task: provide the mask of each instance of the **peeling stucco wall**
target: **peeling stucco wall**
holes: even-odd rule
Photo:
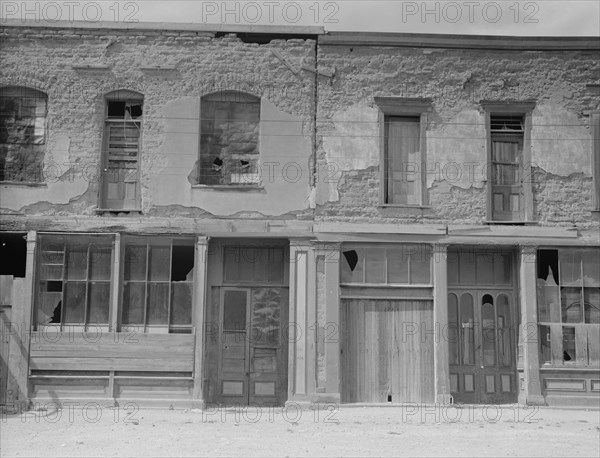
[[[310,210],[311,153],[313,149],[314,73],[300,68],[315,66],[315,41],[308,39],[275,39],[265,44],[244,42],[232,34],[217,37],[214,33],[140,30],[77,29],[5,27],[0,33],[1,86],[27,86],[44,92],[48,95],[47,139],[44,163],[45,183],[37,186],[0,184],[0,211],[33,214],[43,207],[46,214],[54,206],[62,212],[94,216],[98,203],[100,185],[102,140],[104,125],[104,94],[119,89],[127,89],[144,94],[140,157],[141,205],[143,214],[202,217],[207,218],[233,216],[238,218],[270,216],[294,219]],[[199,155],[200,99],[205,94],[229,90],[246,92],[261,98],[260,162],[263,174],[260,190],[242,191],[207,190],[195,187],[188,180]],[[272,50],[285,59],[284,63]],[[287,64],[298,70],[294,73]]]
[[[320,78],[318,89],[317,157],[319,174],[315,219],[354,222],[374,221],[391,223],[414,222],[480,224],[487,220],[487,154],[485,114],[480,102],[484,100],[507,101],[536,100],[532,115],[531,154],[535,219],[542,225],[586,224],[592,218],[592,148],[589,112],[600,108],[600,98],[587,86],[598,80],[600,66],[592,51],[523,51],[438,49],[366,46],[320,45],[318,68],[335,72],[334,78]],[[432,103],[426,132],[427,200],[422,208],[394,208],[380,206],[380,159],[383,149],[382,116],[374,97],[430,98]]]

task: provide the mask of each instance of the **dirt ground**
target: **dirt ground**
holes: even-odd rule
[[[92,402],[83,406],[65,406],[60,410],[46,405],[46,411],[5,416],[0,421],[0,456],[59,456],[64,457],[89,456],[415,456],[600,456],[600,412],[596,410],[567,410],[563,409],[483,406],[440,407],[412,405],[383,407],[322,405],[319,409],[301,410],[294,405],[285,408],[259,408],[254,407],[198,410],[162,410],[138,409],[134,404],[113,408],[103,408]]]

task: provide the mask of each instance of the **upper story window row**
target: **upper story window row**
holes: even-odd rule
[[[252,95],[233,91],[224,91],[202,97],[200,104],[200,136],[196,185],[207,186],[256,186],[260,184],[260,139],[261,99]],[[486,129],[487,217],[489,222],[527,223],[533,221],[533,198],[531,178],[531,137],[533,102],[483,102]],[[427,127],[432,105],[429,99],[377,97],[376,102],[380,109],[382,149],[380,175],[381,183],[380,204],[384,206],[425,207],[429,205],[427,187]],[[144,110],[144,96],[134,91],[120,90],[106,94],[104,102],[104,127],[101,160],[100,209],[125,211],[139,210],[141,206],[140,169]],[[5,87],[0,89],[0,181],[34,183],[43,181],[43,166],[47,140],[48,96],[42,92],[26,87]],[[600,113],[591,113],[594,184],[594,209],[600,210]]]

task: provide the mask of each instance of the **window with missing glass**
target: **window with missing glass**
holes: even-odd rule
[[[537,270],[537,292],[540,352],[540,363],[546,365],[565,365],[600,366],[600,249],[589,248],[587,249],[550,249],[538,251]]]
[[[201,101],[201,131],[198,176],[198,185],[223,185],[234,186],[259,184],[259,140],[260,118],[260,99],[249,94],[233,91],[225,91],[204,96]]]
[[[45,151],[46,133],[47,95],[34,89],[23,87],[2,87],[0,91],[0,181],[36,183],[43,181],[43,164]]]
[[[125,327],[133,327],[143,332],[169,333],[178,332],[191,333],[194,260],[194,239],[151,237],[153,238],[135,238],[127,239],[124,244],[122,304],[121,325]]]
[[[113,247],[113,236],[107,235],[82,236],[78,235],[59,236],[41,234],[40,239],[40,249],[38,253],[36,308],[35,306],[37,327],[46,325],[59,327],[70,326],[108,326],[109,319]]]
[[[344,246],[340,263],[341,267],[341,283],[346,284],[403,285],[432,285],[432,246],[425,244],[396,244],[398,245]]]

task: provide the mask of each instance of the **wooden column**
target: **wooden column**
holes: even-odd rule
[[[109,310],[110,315],[109,319],[110,327],[109,331],[114,333],[118,332],[119,308],[119,295],[121,280],[121,268],[120,264],[121,256],[121,236],[117,233],[115,236],[113,244],[113,261],[111,281],[111,302]]]
[[[325,340],[326,384],[327,401],[340,403],[340,345],[341,333],[340,324],[340,291],[339,287],[340,281],[339,272],[340,248],[339,244],[328,244],[326,250],[324,263],[325,269],[325,309],[326,323],[324,336]]]
[[[18,322],[15,323],[18,328],[19,338],[19,346],[18,350],[20,354],[18,365],[18,370],[15,375],[15,379],[18,391],[16,400],[18,408],[23,409],[27,407],[29,395],[28,390],[29,358],[30,352],[31,332],[34,325],[33,320],[33,313],[35,290],[36,254],[38,240],[36,231],[29,231],[27,235],[26,252],[26,265],[25,280],[23,284],[23,297],[21,301],[22,308],[17,312]]]
[[[537,315],[537,270],[536,266],[537,254],[537,248],[530,246],[520,246],[520,265],[519,273],[521,322],[519,331],[522,336],[524,383],[519,395],[519,404],[545,405],[545,400],[541,392],[539,361],[539,353]]]
[[[434,296],[433,311],[435,333],[434,334],[434,376],[435,402],[441,404],[449,404],[451,400],[449,374],[449,361],[448,354],[449,350],[447,337],[448,335],[448,307],[447,300],[448,296],[447,277],[447,260],[448,244],[434,245],[433,268]]]
[[[209,237],[203,236],[199,236],[196,243],[195,254],[194,284],[192,317],[195,334],[194,379],[192,406],[195,408],[204,408],[203,389],[203,371],[204,351],[205,319],[207,296],[207,286],[208,282],[207,275],[208,251]]]
[[[289,340],[288,371],[288,402],[309,402],[311,392],[316,392],[315,356],[316,348],[315,275],[315,266],[314,251],[309,240],[290,240],[290,257]]]

